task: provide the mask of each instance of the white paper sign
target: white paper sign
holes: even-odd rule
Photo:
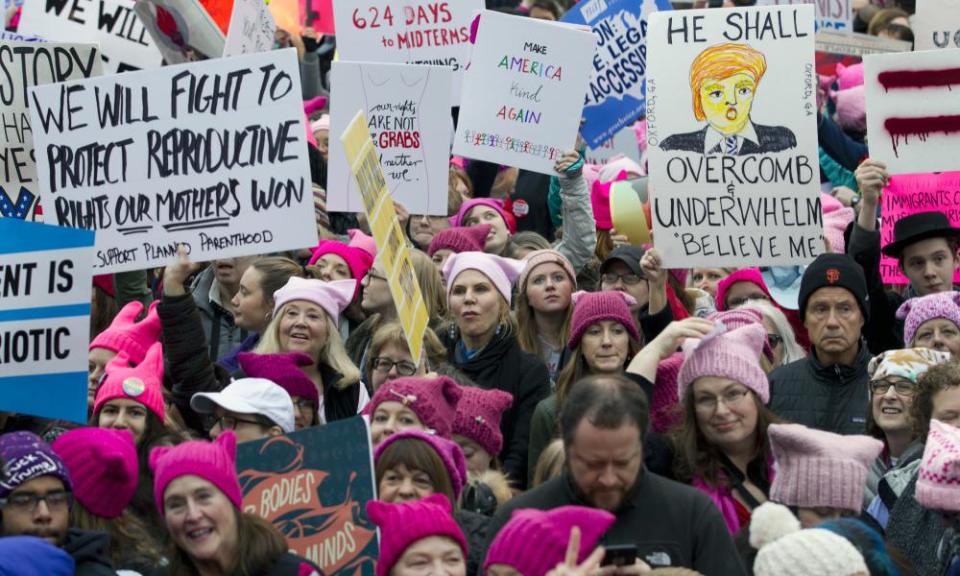
[[[864,55],[864,76],[870,151],[871,158],[886,162],[888,171],[895,174],[960,170],[960,160],[955,153],[960,142],[960,100],[956,91],[960,83],[960,53],[952,50],[936,50],[922,52]]]
[[[447,67],[368,63],[334,62],[331,74],[331,134],[341,134],[347,127],[360,106],[367,118],[371,135],[393,199],[414,214],[447,215],[448,184],[450,96],[449,85],[452,80],[452,71]],[[329,150],[328,187],[327,207],[331,211],[362,212],[364,207],[339,138],[331,138]]]
[[[589,30],[556,23],[487,11],[482,14],[470,68],[465,75],[458,126],[454,142],[454,154],[516,167],[546,174],[554,174],[553,166],[562,153],[574,149],[595,49],[595,38]]]
[[[455,106],[460,100],[463,71],[471,55],[470,26],[476,12],[484,10],[484,0],[353,0],[335,0],[333,6],[338,51],[342,61],[350,61],[419,64],[447,66],[453,70],[452,102]]]
[[[639,145],[634,127],[630,125],[619,131],[611,138],[596,148],[587,148],[585,155],[585,160],[586,164],[602,165],[606,163],[612,158],[619,155],[623,155],[639,163],[641,158]]]
[[[143,24],[134,12],[134,0],[31,0],[24,3],[18,32],[25,35],[35,35],[51,41],[65,41],[100,45],[105,72],[109,74],[131,70],[157,68],[162,64],[162,57]]]
[[[918,0],[916,7],[916,13],[911,22],[916,45],[915,49],[919,51],[939,49],[955,49],[960,48],[960,0]]]
[[[168,264],[180,242],[186,244],[194,261],[295,249],[316,245],[317,238],[296,50],[288,49],[35,88],[31,91],[30,104],[46,221],[64,226],[97,229],[94,269],[103,274]]]
[[[223,54],[225,57],[248,53],[263,52],[273,49],[276,24],[269,10],[263,0],[234,0],[230,23]]]
[[[648,42],[651,56],[647,90],[648,120],[648,164],[653,192],[652,214],[656,246],[662,251],[666,267],[779,265],[807,263],[823,251],[816,121],[816,76],[814,66],[814,11],[811,5],[669,12],[652,14]]]

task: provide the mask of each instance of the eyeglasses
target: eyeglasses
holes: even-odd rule
[[[749,394],[749,390],[744,389],[742,390],[733,390],[726,392],[720,396],[712,396],[714,395],[700,397],[695,400],[695,407],[697,411],[704,412],[712,412],[717,409],[719,402],[723,401],[723,404],[729,408],[738,405]]]
[[[903,396],[912,396],[915,391],[915,383],[908,380],[898,380],[894,381],[886,380],[878,380],[870,383],[871,392],[875,395],[885,395],[892,386],[897,394]]]
[[[4,499],[0,499],[0,507],[7,508],[22,513],[33,513],[37,508],[41,501],[45,502],[47,506],[50,510],[59,510],[70,506],[72,499],[70,492],[60,490],[44,494],[22,493],[13,494]]]
[[[225,415],[215,420],[215,424],[220,426],[221,430],[236,430],[239,423],[258,425],[262,425],[262,423],[256,420],[248,420]]]
[[[767,333],[767,340],[771,348],[776,348],[781,345],[784,341],[783,337],[778,334],[771,334]]]
[[[366,274],[361,281],[362,284],[366,286],[374,279],[377,279],[387,281],[387,277],[383,275],[378,274],[371,268]]]
[[[641,276],[633,273],[619,274],[609,272],[602,274],[601,279],[604,284],[613,284],[620,280],[626,285],[635,285],[644,279]]]
[[[378,357],[373,359],[372,364],[373,369],[384,374],[389,373],[395,366],[397,374],[401,376],[413,376],[417,371],[418,367],[411,362],[405,361],[393,361],[392,359],[383,357]]]

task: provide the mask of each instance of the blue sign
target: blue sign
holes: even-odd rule
[[[568,23],[590,26],[596,38],[596,47],[588,90],[585,96],[581,133],[590,148],[598,148],[625,127],[633,124],[645,111],[645,80],[647,65],[646,37],[648,15],[653,12],[671,9],[669,0],[584,0],[570,9],[561,20]]]

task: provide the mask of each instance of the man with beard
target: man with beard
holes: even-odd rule
[[[116,576],[106,552],[109,541],[106,533],[69,529],[69,513],[72,500],[71,483],[66,466],[41,438],[30,432],[20,431],[0,435],[0,458],[4,463],[2,479],[0,479],[0,533],[3,537],[16,536],[36,536],[62,549],[74,559],[76,576]]]
[[[576,383],[561,411],[560,425],[566,458],[565,468],[562,474],[501,506],[491,521],[488,534],[491,541],[516,509],[530,508],[545,510],[568,505],[590,506],[612,512],[617,518],[600,543],[605,546],[636,546],[637,561],[634,565],[603,567],[601,575],[634,576],[646,569],[643,563],[652,567],[671,566],[691,568],[705,574],[741,575],[745,573],[721,515],[709,497],[692,488],[661,477],[644,468],[643,448],[649,422],[649,409],[646,395],[638,386],[621,376],[592,376]]]

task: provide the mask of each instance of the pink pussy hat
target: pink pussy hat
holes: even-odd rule
[[[110,326],[94,338],[88,349],[103,348],[117,353],[124,352],[129,360],[135,364],[141,363],[146,355],[149,348],[159,340],[161,332],[161,323],[156,309],[158,301],[152,303],[145,318],[139,322],[135,320],[143,312],[143,304],[138,301],[133,301],[124,306],[114,319]]]
[[[380,551],[375,570],[376,576],[389,576],[394,566],[410,546],[423,539],[433,536],[448,537],[459,545],[466,560],[467,550],[467,543],[462,531],[453,517],[450,501],[442,494],[434,494],[421,500],[401,503],[388,503],[375,500],[367,502],[366,511],[369,518],[380,530]]]
[[[315,409],[319,406],[319,394],[316,384],[303,372],[304,367],[311,366],[314,362],[310,356],[302,352],[294,352],[270,354],[265,354],[250,352],[238,353],[237,359],[240,367],[247,377],[268,379],[281,387],[292,397],[304,398],[313,405]]]
[[[927,509],[960,512],[960,430],[934,419],[930,423],[930,428],[918,474],[915,497],[918,503]]]
[[[441,437],[450,438],[454,418],[464,390],[453,380],[446,376],[432,377],[413,376],[398,378],[385,382],[379,387],[364,411],[372,416],[379,405],[385,402],[399,402],[411,410],[425,427],[432,430]]]
[[[450,250],[454,253],[469,252],[469,251],[482,252],[484,248],[486,239],[492,227],[489,223],[468,227],[453,227],[442,230],[433,237],[426,252],[432,257],[438,251],[444,249]]]
[[[461,389],[463,393],[458,404],[453,426],[453,434],[460,435],[477,443],[492,457],[498,456],[503,447],[503,438],[500,428],[501,419],[504,413],[513,402],[512,394],[496,389],[486,389],[470,386],[466,386]]]
[[[165,516],[164,497],[167,486],[179,477],[191,475],[204,479],[216,486],[233,504],[237,510],[242,510],[242,493],[236,470],[236,437],[233,431],[225,431],[212,442],[203,440],[190,441],[171,447],[164,446],[151,449],[149,460],[149,466],[154,475],[154,496],[158,511],[161,516]]]
[[[275,316],[284,304],[295,301],[304,301],[312,303],[323,309],[331,319],[335,325],[339,325],[339,319],[340,315],[352,301],[355,289],[358,284],[357,280],[340,280],[325,282],[315,279],[307,279],[294,276],[290,278],[285,286],[274,293],[275,306],[273,312]]]
[[[768,378],[760,365],[760,358],[766,338],[766,331],[761,324],[748,324],[733,330],[726,330],[725,325],[718,323],[716,331],[701,339],[689,339],[684,342],[683,347],[685,359],[678,376],[678,399],[684,399],[689,387],[699,378],[708,376],[728,378],[741,384],[755,393],[765,405],[770,399]]]
[[[636,303],[633,297],[623,292],[617,291],[610,291],[592,292],[580,291],[572,294],[573,313],[571,317],[570,337],[568,343],[568,348],[573,349],[578,347],[584,334],[591,325],[606,320],[616,321],[623,325],[632,340],[639,341],[640,335],[634,317],[630,311],[630,307]]]
[[[448,301],[456,279],[461,273],[467,270],[477,270],[489,279],[509,305],[512,301],[512,286],[519,276],[523,268],[523,262],[516,260],[479,252],[464,252],[450,256],[443,266],[442,274],[447,284],[447,297]]]
[[[69,471],[73,486],[73,493],[82,506],[96,516],[110,519],[119,517],[131,502],[135,494],[139,479],[138,458],[133,434],[128,430],[86,427],[67,431],[56,439],[52,445],[54,451],[63,461]]]
[[[960,329],[960,292],[951,291],[932,294],[908,299],[900,306],[896,313],[897,318],[904,321],[904,343],[908,346],[913,346],[914,338],[919,327],[929,320],[941,318],[950,321]]]
[[[157,416],[161,422],[165,420],[165,407],[162,388],[164,369],[162,345],[158,342],[151,346],[142,362],[133,367],[129,367],[129,360],[125,353],[120,353],[106,366],[104,379],[96,394],[93,412],[98,415],[105,403],[115,399],[129,399],[141,404]]]
[[[394,444],[401,441],[419,441],[424,443],[435,452],[443,464],[449,477],[454,494],[454,498],[458,500],[467,481],[467,471],[464,453],[458,444],[450,440],[416,429],[405,429],[389,436],[374,449],[374,462],[378,461],[385,452]]]

